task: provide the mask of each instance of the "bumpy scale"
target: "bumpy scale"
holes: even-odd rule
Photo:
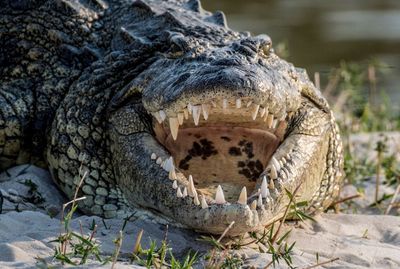
[[[42,0],[38,1],[5,1],[0,8],[0,170],[19,164],[28,162],[47,167],[58,186],[71,198],[82,176],[87,173],[79,192],[88,198],[78,204],[82,211],[108,218],[124,216],[139,207],[147,208],[193,229],[219,234],[231,223],[236,222],[228,232],[233,235],[258,229],[280,217],[287,201],[284,189],[294,190],[300,184],[299,199],[309,201],[308,212],[316,212],[328,207],[338,193],[343,173],[343,164],[341,140],[330,108],[318,89],[310,82],[305,72],[282,60],[273,52],[271,39],[265,35],[254,36],[229,30],[222,12],[213,13],[203,10],[199,1],[93,1]]]

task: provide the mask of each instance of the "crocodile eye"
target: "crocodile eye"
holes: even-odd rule
[[[272,47],[272,41],[270,37],[266,35],[258,35],[256,38],[259,40],[260,44],[260,49],[264,55],[269,55],[271,53]]]
[[[170,51],[173,53],[184,53],[188,51],[189,49],[189,45],[186,39],[182,34],[179,33],[175,33],[171,35],[170,40]]]
[[[265,55],[269,55],[271,51],[271,44],[266,44],[264,45],[263,45],[261,49],[262,49],[262,51]]]

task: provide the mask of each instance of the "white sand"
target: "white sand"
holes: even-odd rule
[[[339,214],[325,214],[317,217],[318,223],[307,222],[293,229],[289,242],[296,241],[293,258],[293,265],[302,268],[316,263],[316,254],[318,251],[320,262],[334,258],[339,258],[339,260],[329,264],[326,268],[400,268],[400,217],[391,216],[353,215]],[[56,243],[48,243],[60,233],[60,220],[52,219],[40,212],[25,211],[21,213],[10,212],[0,216],[0,268],[34,268],[37,262],[36,257],[44,258],[47,262],[51,263]],[[85,232],[89,232],[88,228],[93,219],[100,225],[96,238],[100,242],[103,254],[110,255],[115,251],[113,241],[122,225],[122,220],[107,220],[106,222],[110,229],[106,229],[99,218],[83,216],[74,220],[72,227],[79,233],[79,220],[83,225]],[[163,226],[139,221],[127,224],[125,228],[123,245],[120,256],[125,259],[132,249],[138,232],[141,228],[145,229],[143,240],[144,247],[148,246],[150,238],[160,241],[164,235]],[[205,251],[205,246],[193,241],[197,236],[186,231],[177,229],[169,231],[169,241],[175,252],[183,255],[188,248],[192,248]],[[262,269],[271,259],[270,255],[247,248],[238,252],[245,253],[249,257],[245,264]],[[82,267],[99,268],[99,263],[92,262]],[[126,263],[119,263],[117,268],[128,268]],[[278,268],[288,268],[283,262]],[[109,268],[110,264],[103,267]]]

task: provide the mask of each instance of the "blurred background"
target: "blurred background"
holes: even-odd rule
[[[365,81],[364,90],[357,93],[363,95],[364,99],[372,100],[374,106],[381,104],[383,99],[395,111],[400,111],[400,90],[400,0],[338,0],[334,1],[318,0],[254,0],[250,1],[234,0],[202,0],[203,9],[211,11],[221,10],[226,14],[229,28],[239,31],[249,31],[253,34],[266,33],[272,38],[276,52],[296,65],[307,69],[309,75],[313,79],[315,71],[320,73],[321,89],[332,80],[333,72],[339,70],[348,72],[350,76],[360,75]],[[341,78],[345,79],[346,74],[340,74]]]

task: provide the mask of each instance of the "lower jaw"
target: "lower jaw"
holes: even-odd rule
[[[120,152],[115,156],[121,156],[121,159],[115,159],[116,167],[119,167],[117,174],[118,183],[123,189],[127,199],[130,204],[152,209],[159,212],[163,215],[170,217],[190,228],[203,232],[215,234],[221,234],[233,222],[235,223],[228,233],[230,235],[236,235],[251,231],[262,229],[263,226],[275,219],[278,215],[274,206],[278,200],[278,195],[271,193],[275,198],[272,202],[272,198],[268,204],[264,198],[261,204],[251,207],[253,205],[233,203],[217,204],[207,199],[208,203],[207,208],[202,208],[201,204],[196,203],[193,197],[188,195],[185,197],[177,197],[176,190],[172,186],[174,181],[169,179],[169,173],[160,167],[157,163],[158,158],[165,160],[169,158],[170,154],[161,147],[152,135],[145,133],[127,136],[123,138],[120,145],[116,147]],[[158,156],[157,160],[150,158],[154,152]],[[136,145],[133,150],[128,147],[131,145]],[[129,160],[129,163],[124,163],[124,160]],[[256,196],[253,201],[257,201]]]

